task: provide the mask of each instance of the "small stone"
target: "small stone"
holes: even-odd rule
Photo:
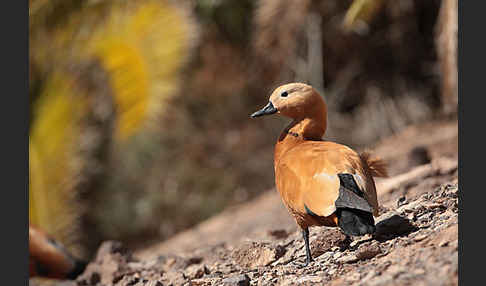
[[[423,234],[421,235],[416,235],[418,236],[414,237],[414,241],[417,242],[424,240],[426,237],[427,239],[427,235]]]
[[[366,234],[362,236],[357,239],[352,241],[349,245],[351,247],[353,247],[365,241],[372,239],[372,235],[370,234]]]
[[[194,264],[198,264],[202,262],[203,260],[203,258],[201,257],[193,257],[189,258],[186,262],[186,266],[189,266]]]
[[[246,274],[243,274],[239,275],[223,279],[222,281],[223,285],[228,286],[249,286],[250,284],[250,279]]]
[[[409,219],[395,213],[391,213],[380,217],[379,221],[376,225],[376,236],[389,235],[401,235],[409,233],[417,230],[417,227],[411,223]]]
[[[349,254],[349,255],[344,256],[338,259],[337,258],[337,262],[344,264],[347,263],[353,263],[359,260],[356,255],[353,254]]]
[[[379,246],[377,245],[371,245],[367,246],[364,246],[359,248],[357,253],[356,255],[357,259],[362,260],[370,259],[381,253],[381,250]]]
[[[425,204],[425,207],[429,209],[445,209],[447,208],[443,205],[438,203],[427,203],[429,204]]]
[[[176,259],[171,257],[167,259],[166,262],[167,266],[169,267],[173,266],[176,262]]]
[[[340,258],[343,254],[340,252],[338,252],[334,254],[333,257],[335,259],[336,259]]]
[[[317,260],[320,261],[324,262],[328,261],[332,256],[333,258],[333,252],[327,251],[329,252],[326,252],[318,257]]]
[[[296,281],[298,285],[300,285],[308,283],[321,283],[323,279],[321,278],[323,277],[315,276],[305,276],[300,278]]]
[[[268,243],[256,242],[250,242],[244,244],[233,252],[232,256],[235,261],[240,267],[251,268],[266,266],[277,260],[284,255],[286,251],[285,248],[279,245],[272,245]]]
[[[421,215],[418,217],[420,221],[427,221],[431,219],[434,215],[434,213],[432,212],[428,212],[430,213],[425,213]]]
[[[205,266],[207,265],[195,264],[188,267],[187,268],[184,274],[191,279],[197,279],[202,277],[206,274],[210,274],[210,270]]]
[[[450,215],[448,214],[443,214],[439,216],[439,219],[442,220],[446,220],[450,218]]]
[[[416,218],[415,213],[410,213],[407,215],[407,219],[409,219],[411,221],[416,221]]]
[[[445,240],[441,241],[438,245],[440,247],[444,247],[448,245],[449,243],[449,241]]]
[[[417,200],[401,206],[395,210],[399,213],[407,213],[411,212],[420,206],[421,202],[418,200]]]
[[[269,235],[277,239],[284,239],[288,237],[289,235],[289,233],[284,229],[276,229],[278,230],[273,230],[268,232]]]
[[[401,206],[406,204],[407,202],[406,198],[407,197],[404,196],[400,197],[397,201],[397,208]]]
[[[417,275],[421,275],[425,274],[425,270],[421,268],[417,268],[419,269],[414,270],[414,274]]]
[[[100,282],[101,281],[101,277],[99,273],[97,272],[93,272],[91,275],[90,280],[90,284],[94,285]]]

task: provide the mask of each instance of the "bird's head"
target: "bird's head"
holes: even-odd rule
[[[323,99],[316,90],[309,85],[302,83],[291,83],[280,86],[273,91],[269,99],[269,103],[261,109],[251,114],[251,118],[277,113],[296,120],[300,120],[305,118],[318,117],[327,117],[327,108]]]

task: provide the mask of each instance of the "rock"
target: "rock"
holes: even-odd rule
[[[368,234],[366,234],[362,236],[357,239],[352,241],[352,242],[348,245],[352,248],[356,246],[365,241],[372,239],[372,235]]]
[[[78,285],[75,281],[67,280],[60,280],[62,281],[58,281],[60,282],[50,286],[78,286]],[[29,286],[45,286],[46,283],[40,282],[38,283],[40,284],[34,284],[32,280],[29,280]]]
[[[192,286],[202,286],[219,285],[216,283],[218,279],[214,278],[204,278],[202,279],[195,279],[191,280],[189,285]]]
[[[131,260],[128,258],[131,258],[131,253],[121,242],[117,241],[105,241],[100,247],[98,251],[96,256],[98,260],[103,258],[105,255],[119,254],[123,256],[127,257],[127,260]]]
[[[443,210],[447,208],[447,207],[439,203],[428,203],[424,205],[425,208],[432,209],[436,209]]]
[[[317,262],[318,261],[322,263],[328,262],[333,256],[333,252],[329,251],[327,252],[326,252],[317,258]]]
[[[194,264],[198,264],[202,262],[203,260],[203,258],[198,256],[194,257],[190,257],[190,258],[186,260],[186,267]]]
[[[197,279],[202,277],[206,274],[210,274],[210,272],[206,265],[196,264],[189,266],[184,273],[185,275],[191,279]]]
[[[271,245],[270,243],[256,242],[247,242],[232,252],[232,256],[235,261],[240,267],[249,268],[253,268],[257,267],[266,266],[277,260],[285,254],[285,250],[282,246],[278,245]]]
[[[410,152],[409,157],[409,168],[426,164],[431,162],[431,157],[428,150],[427,150],[425,146],[418,146],[413,148]]]
[[[122,245],[122,243],[115,241],[105,241],[100,247],[97,253],[95,260],[90,263],[86,268],[83,274],[77,278],[78,284],[85,285],[95,285],[99,283],[106,285],[110,285],[116,281],[121,280],[128,268],[128,262],[134,262],[130,251]]]
[[[339,259],[343,254],[341,252],[337,252],[333,255],[333,259]]]
[[[421,206],[422,202],[420,200],[416,200],[409,203],[407,203],[399,207],[396,211],[399,213],[407,213],[412,212],[416,209]]]
[[[449,243],[449,241],[445,240],[441,241],[438,245],[440,247],[444,247],[448,245]]]
[[[398,236],[407,234],[419,229],[414,225],[406,218],[398,214],[392,212],[392,213],[386,216],[382,217],[380,221],[376,225],[376,235],[379,236],[394,236],[392,235]]]
[[[269,235],[277,239],[284,239],[288,237],[289,235],[289,234],[286,230],[282,229],[278,229],[276,230],[272,230],[268,232]]]
[[[399,207],[406,204],[407,202],[406,198],[407,197],[404,196],[400,197],[397,201],[397,207]]]
[[[359,247],[359,248],[356,254],[357,259],[362,260],[370,259],[381,253],[381,249],[378,245],[374,244],[374,245],[363,246]]]
[[[332,247],[331,250],[332,252],[336,252],[336,251],[340,250],[340,247],[336,246]]]
[[[249,286],[250,284],[250,279],[246,274],[242,274],[240,275],[239,275],[223,279],[222,282],[224,286]]]
[[[425,270],[420,268],[415,270],[414,269],[413,274],[417,275],[421,275],[425,274]]]
[[[349,263],[353,263],[359,260],[357,256],[354,254],[348,254],[336,260],[337,262],[342,264]]]
[[[427,238],[428,236],[424,234],[420,234],[422,235],[416,235],[418,236],[414,237],[414,241],[417,242],[421,241]]]
[[[310,276],[306,276],[299,278],[295,281],[297,285],[301,285],[307,283],[321,283],[323,280],[323,278],[319,276],[312,275]]]
[[[312,239],[310,243],[311,253],[314,259],[315,258],[330,250],[334,247],[338,246],[344,239],[345,241],[345,236],[342,232],[337,229],[329,229],[324,232],[320,232]]]
[[[286,232],[283,227],[269,232],[270,227],[258,233],[265,242],[249,242],[233,241],[229,244],[224,244],[173,254],[168,253],[149,260],[132,260],[130,253],[118,242],[109,242],[101,246],[94,261],[90,263],[83,274],[73,283],[64,286],[85,285],[147,286],[192,285],[204,286],[215,285],[354,285],[446,285],[450,280],[452,285],[456,285],[458,264],[457,253],[457,214],[452,207],[453,203],[457,203],[457,196],[453,197],[444,192],[444,187],[432,189],[430,182],[423,182],[425,188],[418,193],[414,189],[407,193],[407,200],[396,211],[392,208],[386,210],[376,221],[377,232],[369,238],[362,236],[353,241],[345,250],[340,250],[339,243],[345,238],[338,228],[318,228],[310,234],[311,249],[315,262],[304,268],[294,265],[292,261],[303,262],[305,258],[305,250],[300,231]],[[397,195],[393,194],[386,204],[393,206]]]
[[[101,281],[101,277],[99,273],[97,272],[93,272],[90,277],[89,281],[91,285],[94,285],[100,282]]]
[[[357,252],[354,254],[354,253],[343,256],[336,260],[339,263],[343,264],[356,262],[360,260],[365,260],[370,259],[381,253],[381,248],[377,245],[365,245],[367,246],[362,246],[358,248]]]
[[[419,221],[422,222],[426,222],[430,220],[434,215],[434,213],[432,212],[427,212],[429,213],[425,213],[419,216],[418,217]]]

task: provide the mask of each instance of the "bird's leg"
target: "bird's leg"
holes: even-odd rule
[[[345,238],[342,242],[341,240],[340,247],[340,251],[344,251],[349,247],[353,240],[352,239],[349,235],[345,235]]]
[[[306,262],[303,264],[298,264],[296,263],[298,266],[305,267],[311,262],[313,261],[310,250],[309,241],[309,230],[310,229],[306,228],[302,230],[302,234],[304,239],[306,251]]]
[[[311,262],[313,261],[310,250],[309,241],[309,229],[307,228],[305,228],[302,232],[304,238],[306,250],[306,261],[305,266],[306,266]]]

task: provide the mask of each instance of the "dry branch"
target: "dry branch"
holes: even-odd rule
[[[458,167],[458,161],[444,157],[442,157],[435,160],[430,163],[419,166],[414,168],[408,172],[396,176],[391,178],[383,179],[377,182],[377,192],[379,196],[393,191],[401,187],[406,186],[415,181],[439,174],[446,174],[455,171]]]

